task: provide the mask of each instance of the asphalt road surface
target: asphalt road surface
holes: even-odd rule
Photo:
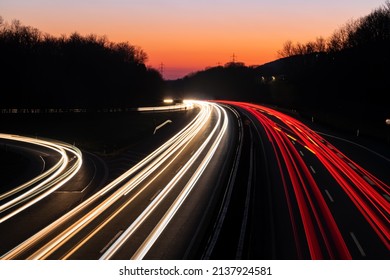
[[[390,246],[390,226],[389,221],[390,201],[390,189],[388,185],[352,160],[330,142],[297,120],[287,115],[266,107],[252,104],[236,102],[223,102],[238,109],[256,138],[253,138],[260,151],[256,185],[254,192],[262,192],[264,205],[255,205],[262,202],[260,197],[253,204],[249,242],[251,246],[246,252],[245,258],[309,259],[388,259]],[[263,176],[260,170],[268,170]]]
[[[363,158],[371,160],[379,159],[383,163],[364,168],[341,149],[355,144],[345,141],[340,145],[334,136],[317,133],[295,118],[267,107],[247,103],[226,101],[214,102],[193,101],[182,104],[187,109],[196,108],[194,118],[187,121],[182,129],[167,137],[156,138],[151,154],[139,154],[138,160],[112,178],[107,178],[107,167],[96,157],[64,143],[42,142],[31,139],[18,144],[20,149],[30,149],[37,165],[44,152],[49,159],[43,168],[37,166],[28,174],[32,178],[46,174],[26,187],[5,197],[2,206],[0,229],[1,235],[0,253],[3,259],[388,259],[390,246],[390,190],[385,172],[390,165],[386,156],[374,153],[369,150],[354,150]],[[166,121],[155,128],[162,131],[175,129]],[[37,192],[29,192],[37,185],[47,186]],[[26,204],[30,205],[11,216],[12,211]],[[157,108],[143,108],[144,110],[160,110]],[[16,188],[8,185],[7,192]],[[122,159],[135,157],[127,154]],[[67,181],[57,186],[65,177]],[[48,194],[38,200],[42,193]]]
[[[198,115],[183,129],[158,149],[86,200],[40,231],[26,240],[17,247],[4,254],[2,258],[41,259],[113,259],[143,258],[159,239],[162,232],[169,227],[170,221],[173,217],[197,215],[202,219],[205,210],[194,205],[196,209],[180,206],[189,201],[189,197],[194,197],[199,200],[208,201],[208,194],[215,192],[215,185],[202,186],[205,190],[199,193],[201,189],[199,181],[206,169],[219,179],[220,169],[209,170],[224,165],[228,153],[223,153],[224,149],[229,150],[234,142],[228,141],[229,119],[232,120],[232,113],[214,103],[196,102],[196,106],[200,108]],[[193,237],[190,231],[187,236],[175,234],[178,240]],[[184,248],[177,248],[178,253],[188,249]],[[197,188],[197,192],[192,192],[193,188]]]

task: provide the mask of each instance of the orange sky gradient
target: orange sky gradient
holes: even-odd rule
[[[286,40],[305,42],[320,36],[327,37],[336,29],[351,19],[356,19],[369,13],[374,9],[384,4],[384,0],[330,0],[324,1],[282,0],[278,1],[250,0],[199,0],[195,1],[187,0],[93,0],[57,0],[53,1],[41,0],[0,0],[0,16],[9,22],[13,19],[19,19],[23,24],[32,26],[52,35],[70,34],[75,31],[83,35],[89,34],[106,35],[109,40],[114,42],[127,41],[131,44],[141,47],[148,55],[148,65],[157,69],[164,63],[164,78],[169,79],[176,79],[191,72],[231,61],[234,52],[236,59],[248,65],[259,65],[276,59],[278,51]]]

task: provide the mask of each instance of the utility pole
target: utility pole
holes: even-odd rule
[[[161,61],[160,68],[160,72],[163,77],[164,71],[164,65]]]
[[[232,58],[232,63],[235,63],[236,61],[236,57],[235,53],[233,53]]]

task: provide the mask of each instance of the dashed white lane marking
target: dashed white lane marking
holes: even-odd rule
[[[183,165],[182,165],[175,171],[175,175],[176,174],[182,169]]]
[[[101,254],[106,251],[109,246],[111,246],[112,243],[122,234],[123,230],[120,230],[106,245],[103,249],[101,249],[99,253]]]
[[[314,168],[310,165],[310,168],[313,173],[316,174],[316,172]]]
[[[375,184],[370,178],[365,175],[363,177],[369,184],[373,186],[374,184],[375,186]]]
[[[304,153],[301,151],[298,152],[302,155],[300,156],[304,156]]]
[[[154,198],[156,198],[158,194],[163,190],[161,189],[159,189],[150,199],[150,201],[154,200]]]
[[[332,197],[327,189],[325,189],[325,193],[326,193],[328,197],[331,202],[335,202],[334,201],[333,197]]]
[[[357,169],[356,166],[351,163],[348,163],[348,164],[352,169],[356,170]]]
[[[361,245],[353,232],[350,232],[350,234],[353,240],[358,248],[359,251],[364,258],[366,255]]]

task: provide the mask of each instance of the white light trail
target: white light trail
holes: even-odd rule
[[[161,106],[151,107],[141,107],[137,108],[137,111],[142,112],[150,112],[169,111],[177,111],[191,109],[195,106],[194,105],[197,101],[184,100],[182,104],[170,105]],[[172,103],[171,100],[164,100],[164,103]]]
[[[0,201],[17,194],[20,193],[19,195],[0,206],[0,213],[13,209],[13,210],[0,218],[0,223],[5,221],[26,209],[32,205],[46,197],[69,181],[78,171],[82,164],[82,152],[77,148],[65,143],[49,141],[21,136],[6,134],[0,134],[0,138],[27,143],[43,147],[49,149],[58,153],[61,157],[59,161],[52,168],[29,181],[21,185],[16,187],[0,196]],[[68,153],[73,155],[77,158],[70,166],[69,162]]]
[[[123,245],[139,227],[152,213],[156,208],[164,199],[174,187],[178,183],[199,157],[209,143],[219,127],[221,120],[221,112],[223,109],[217,105],[214,105],[217,109],[218,116],[218,120],[212,131],[193,156],[187,162],[182,168],[163,189],[149,205],[127,229],[106,252],[102,255],[100,259],[110,259]],[[193,175],[190,181],[191,181],[195,184],[194,178],[198,178],[205,168],[215,152],[209,153],[198,168],[198,169]],[[220,135],[223,135],[225,132],[227,124],[227,116],[225,116],[223,128],[221,130]],[[174,212],[170,211],[171,213],[170,217],[171,219],[178,208],[178,203],[182,203],[186,196],[181,201],[174,203],[176,209]],[[211,152],[214,146],[216,148],[220,141],[220,136],[219,136],[210,149]],[[190,183],[184,189],[193,189]],[[164,227],[166,226],[167,222]]]
[[[182,130],[151,154],[135,166],[120,176],[87,200],[48,226],[13,249],[1,257],[4,259],[10,259],[15,258],[29,248],[43,239],[55,229],[67,222],[70,219],[80,214],[88,207],[99,200],[104,199],[100,204],[85,214],[70,226],[44,245],[28,258],[35,259],[39,259],[46,258],[96,218],[116,202],[135,188],[142,182],[146,180],[149,176],[159,168],[166,166],[168,161],[178,156],[184,149],[208,124],[211,119],[211,115],[215,105],[205,102],[196,101],[190,104],[195,104],[201,109],[196,117]],[[108,194],[112,192],[105,200],[103,196]],[[190,102],[186,101],[187,107]],[[88,238],[93,237],[91,234]]]
[[[224,118],[223,126],[204,159],[181,192],[174,202],[157,225],[145,240],[142,245],[138,248],[137,252],[132,256],[132,259],[143,259],[144,257],[167,226],[186,199],[206,168],[216,151],[227,129],[228,125],[228,120],[226,110],[217,105],[219,110],[223,110]],[[199,156],[201,150],[197,150],[197,154],[194,155],[195,159]]]

